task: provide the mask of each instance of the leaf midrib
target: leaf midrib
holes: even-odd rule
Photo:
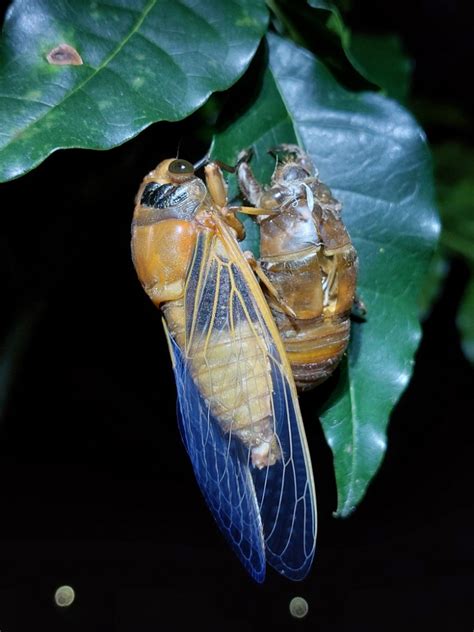
[[[350,371],[349,359],[347,359],[347,376],[349,387],[348,393],[351,411],[352,433],[351,468],[350,482],[344,503],[339,513],[343,516],[349,514],[351,507],[350,503],[354,493],[355,477],[356,466],[357,446],[356,438],[358,427],[358,417],[357,408],[355,400],[354,385],[351,379]]]

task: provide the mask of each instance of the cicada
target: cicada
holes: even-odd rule
[[[193,164],[181,159],[166,159],[145,177],[137,195],[132,228],[132,255],[137,274],[147,294],[164,315],[163,322],[170,349],[178,396],[178,423],[197,481],[215,519],[235,552],[254,579],[263,581],[267,562],[289,579],[300,580],[308,573],[314,555],[316,534],[316,506],[312,468],[297,398],[297,392],[281,339],[263,294],[249,262],[240,249],[237,238],[243,237],[243,228],[235,213],[237,209],[228,207],[226,183],[218,163],[208,163],[205,168],[205,182],[195,175]]]
[[[271,150],[277,157],[277,162],[269,187],[263,187],[256,179],[249,165],[250,152],[244,150],[238,157],[237,171],[240,189],[249,202],[256,207],[254,213],[260,226],[260,266],[274,288],[272,292],[265,289],[267,299],[282,338],[297,386],[301,390],[307,390],[321,383],[331,375],[340,361],[348,345],[350,330],[350,317],[355,297],[358,263],[357,254],[341,217],[341,205],[333,196],[328,186],[321,182],[309,156],[297,145],[283,144]],[[281,153],[284,160],[278,160]]]

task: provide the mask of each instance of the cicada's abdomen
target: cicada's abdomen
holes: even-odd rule
[[[206,399],[213,414],[225,432],[237,437],[252,450],[252,463],[258,467],[274,464],[280,455],[274,434],[274,419],[271,400],[273,389],[270,365],[263,337],[262,327],[255,315],[251,300],[241,282],[242,278],[238,267],[232,264],[218,236],[208,230],[198,234],[194,257],[187,276],[185,291],[182,299],[163,305],[163,310],[173,336],[184,351],[194,379]]]
[[[187,338],[185,322],[180,315],[185,313],[184,299],[163,305],[163,310],[172,335],[185,352],[194,380],[205,398],[213,415],[218,421],[224,432],[238,438],[247,446],[252,449],[252,461],[255,466],[260,467],[274,464],[280,455],[274,432],[274,424],[271,400],[272,384],[270,368],[267,357],[259,346],[255,330],[251,323],[243,319],[237,320],[230,328],[221,329],[216,322],[209,329],[193,331],[191,339]]]
[[[309,390],[327,379],[338,365],[348,345],[350,330],[350,316],[355,294],[358,264],[357,255],[340,215],[341,205],[333,198],[329,189],[316,178],[310,159],[297,146],[282,146],[282,150],[295,156],[277,167],[272,179],[272,187],[262,190],[245,161],[239,165],[238,172],[241,189],[254,205],[272,212],[260,217],[260,264],[277,292],[277,297],[264,290],[283,341],[293,372],[297,387],[301,390]]]

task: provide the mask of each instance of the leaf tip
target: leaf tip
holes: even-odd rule
[[[355,510],[357,505],[351,504],[346,503],[339,507],[334,511],[333,510],[332,514],[334,518],[341,518],[343,519],[349,517]]]

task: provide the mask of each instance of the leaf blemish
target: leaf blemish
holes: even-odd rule
[[[146,80],[142,77],[138,76],[133,79],[132,84],[133,88],[137,89],[142,87],[144,85],[145,81]]]
[[[83,61],[76,49],[69,45],[63,43],[58,46],[53,48],[46,56],[48,63],[55,65],[82,65]]]

